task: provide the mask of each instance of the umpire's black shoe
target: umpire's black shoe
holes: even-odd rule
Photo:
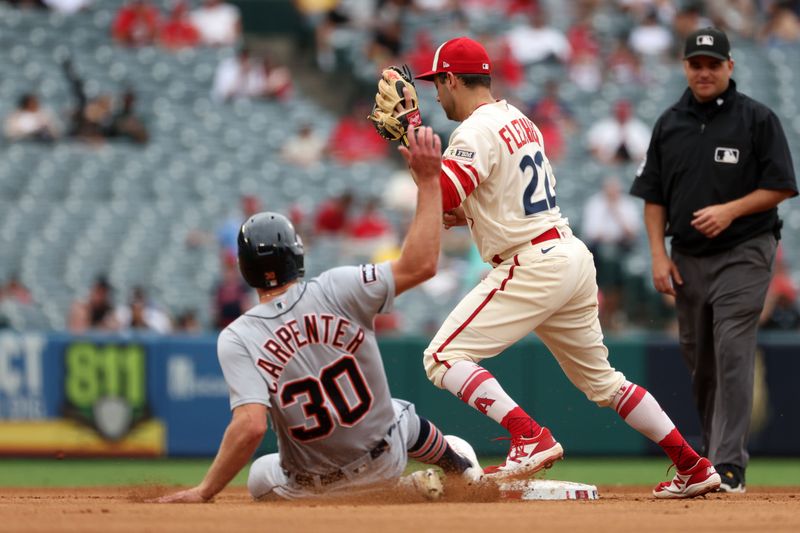
[[[718,491],[728,493],[746,493],[745,482],[745,473],[743,468],[732,464],[720,464],[715,466],[715,467],[721,478],[721,483]]]

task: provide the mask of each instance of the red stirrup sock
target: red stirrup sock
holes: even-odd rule
[[[512,437],[522,437],[531,438],[537,435],[541,431],[541,426],[526,413],[521,407],[517,406],[505,415],[501,423],[510,433]]]

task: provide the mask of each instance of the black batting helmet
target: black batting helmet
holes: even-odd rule
[[[304,275],[304,250],[301,238],[297,234],[293,225],[285,216],[271,212],[262,212],[249,217],[241,227],[238,237],[238,259],[240,272],[249,285],[255,288],[270,289],[282,286]]]

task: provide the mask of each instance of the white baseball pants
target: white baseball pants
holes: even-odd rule
[[[452,362],[460,360],[479,361],[495,356],[533,331],[550,350],[571,382],[587,395],[588,399],[602,406],[609,405],[614,395],[625,380],[624,375],[610,366],[598,317],[598,310],[596,274],[592,256],[584,243],[567,230],[562,237],[523,247],[514,255],[500,264],[468,294],[460,302],[449,315],[425,351],[424,364],[427,375],[436,386],[442,388],[442,377]]]

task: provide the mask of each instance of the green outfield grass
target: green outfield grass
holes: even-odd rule
[[[211,459],[156,459],[152,460],[132,459],[67,459],[61,460],[31,459],[0,459],[0,486],[11,487],[15,486],[24,487],[106,486],[152,484],[177,485],[193,485],[200,481],[211,463]],[[542,476],[547,478],[582,482],[600,485],[649,485],[672,476],[673,471],[667,474],[668,461],[658,458],[571,458],[557,464]],[[747,482],[749,486],[800,486],[800,458],[786,459],[762,459],[753,459],[747,471]],[[247,469],[242,471],[234,480],[233,485],[245,485]],[[419,464],[412,464],[409,469],[419,469]],[[489,459],[484,464],[497,463]]]

